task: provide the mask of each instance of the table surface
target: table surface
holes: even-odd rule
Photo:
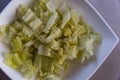
[[[98,11],[108,23],[116,34],[117,34],[120,39],[120,27],[119,29],[120,25],[120,8],[119,10],[120,6],[120,0],[87,0],[89,1],[93,4]],[[110,55],[98,70],[91,78],[90,80],[120,80],[120,61],[119,63],[120,57],[120,41],[117,46],[115,48],[111,53]],[[2,75],[3,73],[0,71],[0,80],[10,80],[7,77]],[[1,74],[2,76],[1,78]]]

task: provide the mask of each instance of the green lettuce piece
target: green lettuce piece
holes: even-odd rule
[[[40,44],[38,47],[38,54],[41,55],[51,57],[51,51],[52,49],[48,46],[47,46]]]
[[[22,61],[18,53],[14,53],[16,54],[13,54],[13,60],[19,67],[22,63]]]
[[[58,50],[60,47],[60,43],[57,41],[53,40],[51,43],[51,48],[54,50]]]
[[[24,25],[17,21],[13,22],[11,25],[11,27],[15,27],[13,28],[17,31],[15,32],[20,32],[22,29]]]
[[[38,27],[41,27],[42,21],[38,18],[37,17],[32,21],[30,22],[29,26],[34,30],[38,29]]]
[[[15,54],[11,53],[6,53],[5,58],[6,56],[6,60],[4,60],[5,64],[6,64],[12,67],[13,68],[17,69],[22,63],[22,61],[18,53],[13,53]]]
[[[36,36],[38,40],[42,43],[45,43],[45,40],[47,36],[46,34],[43,34]]]
[[[58,64],[55,64],[54,70],[54,74],[60,77],[62,77],[64,73],[64,67]]]
[[[98,40],[99,42],[101,38],[100,35],[93,32],[93,33],[90,34],[85,36],[85,35],[79,38],[79,48],[82,52],[81,57],[82,55],[81,59],[82,57],[81,62],[82,62],[87,58],[88,59],[92,56],[94,55],[94,45]]]
[[[73,45],[77,45],[78,43],[78,36],[76,35],[72,37],[71,35],[68,39],[69,44]]]
[[[11,40],[12,42],[15,37],[16,37],[17,33],[17,29],[16,31],[15,28],[10,25],[7,27],[7,32],[6,30],[7,34],[6,36],[7,40],[5,42],[9,44],[10,42],[11,44]]]
[[[23,45],[21,39],[19,37],[15,37],[17,38],[13,39],[13,43],[12,41],[11,45],[14,51],[16,51],[21,52],[23,49]]]
[[[27,35],[24,31],[22,31],[18,33],[18,35],[21,40],[21,41],[25,43],[31,41],[32,38],[33,40],[33,36],[30,37],[28,36]],[[23,43],[23,45],[24,45],[24,44]]]
[[[44,52],[45,48],[43,44],[42,46],[41,43],[38,47],[38,54],[41,55],[45,55],[45,50]]]
[[[11,67],[15,69],[18,68],[17,64],[15,64],[15,62],[13,60],[13,54],[11,53],[6,53],[5,56],[6,57],[4,61],[4,63]]]
[[[72,33],[71,29],[69,27],[65,27],[63,31],[64,31],[64,36],[66,37],[71,35]]]
[[[68,54],[68,58],[71,59],[71,60],[76,58],[79,51],[79,48],[75,46],[71,46]]]
[[[22,46],[24,47],[28,47],[27,48],[33,45],[34,43],[34,41],[30,41],[26,43]]]
[[[70,13],[71,12],[67,11],[63,14],[63,20],[62,21],[61,28],[63,29],[69,21],[71,17]]]
[[[17,30],[13,27],[12,26],[11,24],[8,28],[8,31],[16,35],[17,34]]]
[[[62,34],[62,33],[61,29],[57,28],[52,31],[54,32],[50,32],[52,33],[46,38],[46,43],[48,43],[55,39],[60,37]]]
[[[71,14],[68,7],[67,8],[67,3],[66,2],[62,3],[62,4],[58,10],[61,15],[62,15],[62,19],[61,28],[63,29],[70,20],[71,18]]]
[[[48,46],[47,45],[44,49],[44,55],[49,57],[53,56],[51,54],[52,49]]]
[[[61,65],[65,64],[64,63],[67,59],[67,55],[65,54],[64,53],[62,48],[60,48],[56,54],[58,55],[55,56],[55,60],[57,64],[58,63]]]
[[[21,6],[20,4],[16,12],[16,16],[18,20],[21,20],[22,16],[24,16],[24,15],[27,11],[27,7],[25,5],[21,4]]]
[[[22,19],[27,23],[31,22],[32,20],[33,19],[37,17],[35,15],[31,9],[28,9],[26,13],[22,16]]]
[[[47,0],[37,0],[38,2],[37,1],[38,5],[40,5],[42,10],[45,11],[47,10],[46,3],[49,1]],[[38,7],[37,6],[37,8],[38,8]]]
[[[23,51],[18,53],[19,56],[23,63],[26,59],[27,59],[33,56],[32,55],[30,52],[30,49],[28,48],[24,48],[24,50]]]
[[[36,73],[39,71],[41,71],[42,64],[41,61],[42,57],[41,59],[41,55],[37,54],[35,58],[34,63]]]
[[[41,61],[42,67],[41,68],[43,72],[47,72],[50,73],[48,72],[53,73],[54,68],[53,63],[53,59],[49,57],[46,56],[42,56],[42,63]]]
[[[28,9],[24,16],[22,17],[22,21],[23,20],[34,30],[35,30],[39,27],[41,26],[42,22],[34,13],[31,9]]]
[[[19,66],[18,70],[22,73],[25,78],[32,78],[34,76],[35,72],[35,67],[33,66],[32,59],[28,58],[30,59],[25,60],[21,66]]]
[[[4,38],[6,36],[7,32],[7,26],[0,26],[0,40]]]
[[[40,4],[42,0],[36,0],[33,5],[33,10],[35,14],[39,17],[41,17],[42,16],[44,11],[43,10]]]
[[[47,7],[50,12],[55,12],[60,6],[62,4],[62,0],[57,1],[59,0],[49,0],[46,4]]]
[[[47,0],[36,0],[33,6],[33,10],[37,17],[38,16],[40,18],[44,18],[48,16],[49,14],[50,16],[50,13],[47,8],[46,3],[49,1]]]
[[[48,73],[44,73],[44,74],[39,73],[37,76],[37,80],[61,80],[61,78],[53,74]]]
[[[57,21],[58,16],[57,12],[54,12],[53,14],[49,19],[44,30],[44,32],[48,33],[50,29]]]
[[[73,8],[71,11],[70,9],[71,14],[71,18],[69,24],[72,26],[78,26],[78,25],[80,21],[80,16],[77,11],[76,12]]]
[[[77,36],[87,33],[87,31],[86,27],[82,25],[78,25],[78,26],[75,31],[74,30],[73,36]]]
[[[25,27],[24,25],[23,30],[22,32],[25,33],[23,34],[29,37],[32,37],[33,35],[33,30],[30,28],[26,26]]]

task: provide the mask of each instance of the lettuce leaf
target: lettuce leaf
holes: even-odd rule
[[[27,7],[25,5],[21,4],[21,6],[20,4],[16,12],[16,16],[18,20],[21,20],[21,18],[27,11]]]
[[[0,39],[2,39],[2,41],[7,43],[7,44],[10,48],[9,47],[10,51],[5,53],[5,58],[4,63],[9,66],[17,70],[22,73],[23,76],[29,80],[34,76],[35,76],[36,80],[63,80],[64,75],[65,71],[69,68],[71,60],[78,59],[81,63],[93,56],[95,54],[94,51],[95,47],[94,46],[98,41],[98,44],[101,40],[101,38],[100,34],[95,31],[94,30],[91,26],[84,21],[79,13],[74,9],[72,9],[68,6],[67,1],[63,0],[35,0],[31,7],[26,7],[25,5],[21,4],[18,8],[16,12],[16,20],[7,25],[0,27]]]
[[[71,14],[68,7],[67,8],[67,3],[66,2],[62,3],[62,4],[58,10],[61,15],[62,15],[62,19],[61,28],[63,29],[70,20],[71,18]]]
[[[7,26],[1,26],[0,29],[0,40],[4,38],[7,34]]]
[[[59,0],[49,0],[46,4],[47,7],[50,12],[55,12],[60,6],[62,2],[62,0],[57,1]]]
[[[57,21],[58,16],[57,12],[54,12],[52,16],[48,19],[48,21],[44,30],[44,32],[48,33],[50,29]]]

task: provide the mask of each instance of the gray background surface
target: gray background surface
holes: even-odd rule
[[[111,27],[115,33],[116,33],[119,38],[120,38],[120,0],[87,0],[89,1],[93,4],[91,5],[95,5],[94,6],[103,17]],[[120,41],[118,44],[107,59],[106,60],[99,69],[92,77],[90,80],[120,80]]]

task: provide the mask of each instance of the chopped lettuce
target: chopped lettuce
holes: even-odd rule
[[[57,12],[54,12],[53,14],[49,19],[44,30],[44,32],[48,33],[50,29],[57,21],[58,16]]]
[[[33,32],[32,29],[26,26],[24,28],[23,26],[23,31],[21,32],[25,33],[23,34],[29,37],[32,37],[33,36]]]
[[[72,46],[71,45],[70,50],[68,54],[68,58],[72,60],[72,59],[76,58],[79,51],[78,47],[74,46]]]
[[[71,18],[71,14],[68,7],[67,8],[67,3],[65,2],[63,3],[62,4],[58,10],[61,15],[62,15],[62,19],[61,28],[63,29],[68,22],[69,22]]]
[[[8,35],[7,34],[7,30],[6,32],[7,28],[6,30],[7,26],[1,26],[0,29],[0,40],[4,38],[4,36]]]
[[[40,27],[42,23],[42,21],[38,18],[34,18],[36,19],[32,19],[34,20],[30,22],[29,26],[32,28],[34,29],[32,30],[38,29],[38,27]]]
[[[48,1],[49,0],[36,0],[34,4],[32,5],[34,5],[33,8],[35,14],[40,18],[44,18],[49,15],[50,12],[47,7],[46,4]]]
[[[36,17],[32,10],[30,9],[28,9],[26,13],[22,16],[22,19],[27,23],[32,22],[30,21]]]
[[[21,64],[18,69],[22,74],[23,72],[23,76],[26,78],[32,78],[34,76],[35,72],[35,67],[33,65],[32,59],[29,58],[25,60],[22,64],[22,66]]]
[[[18,20],[21,20],[21,17],[26,13],[27,9],[28,8],[24,5],[23,4],[19,5],[19,6],[16,12],[16,16]]]
[[[93,34],[93,33],[90,34],[89,35],[84,35],[84,36],[79,37],[79,49],[80,49],[80,54],[81,54],[81,56],[78,56],[78,58],[80,58],[82,63],[87,58],[88,60],[89,58],[94,55],[94,51],[93,50],[94,49],[94,45],[96,41],[99,41],[100,42],[100,39],[102,39],[100,38],[100,35],[95,33]],[[82,56],[82,57],[81,56]],[[81,57],[81,58],[80,57]]]
[[[42,64],[41,61],[42,57],[41,59],[41,55],[36,55],[34,62],[34,66],[35,66],[36,73],[39,71],[41,71]]]
[[[71,29],[69,27],[65,27],[63,31],[64,33],[65,38],[66,37],[71,35],[72,33]]]
[[[23,48],[22,42],[19,37],[17,37],[14,39],[13,40],[11,44],[12,47],[14,51],[19,52],[20,52],[24,49]]]
[[[46,4],[47,7],[50,12],[55,12],[60,6],[62,2],[62,0],[49,0]]]
[[[63,76],[64,72],[64,67],[58,64],[56,64],[54,68],[54,74],[58,76]]]
[[[54,50],[58,50],[60,47],[60,43],[57,41],[53,40],[51,43],[51,48]]]
[[[42,56],[42,62],[41,60],[42,67],[41,68],[43,72],[47,72],[50,73],[48,72],[53,73],[54,68],[53,63],[54,65],[54,62],[52,58],[46,56]]]
[[[6,60],[4,60],[5,64],[6,64],[12,67],[13,68],[17,69],[22,63],[22,61],[18,53],[13,53],[15,54],[10,53],[6,53]]]
[[[72,9],[70,12],[71,12],[71,14],[70,25],[77,26],[79,25],[80,20],[80,16],[76,11]]]
[[[9,66],[21,72],[24,77],[29,79],[33,77],[34,75],[36,78],[36,80],[63,80],[63,76],[65,72],[68,68],[70,63],[70,60],[77,59],[82,63],[83,62],[88,59],[92,56],[94,55],[94,46],[96,43],[101,41],[101,37],[99,33],[98,33],[85,22],[84,21],[79,13],[75,10],[70,8],[65,0],[35,0],[33,5],[29,8],[24,5],[21,4],[18,8],[16,14],[16,20],[9,24],[4,26],[0,27],[0,39],[8,44],[10,48],[10,52],[6,52],[5,54],[5,58],[4,63]]]
[[[22,17],[23,21],[26,21],[24,22],[28,23],[29,26],[34,30],[41,26],[42,22],[34,13],[31,9],[28,9],[24,16]]]
[[[48,43],[54,40],[55,39],[59,38],[62,34],[62,30],[58,28],[54,29],[51,33],[46,39],[46,43]]]

